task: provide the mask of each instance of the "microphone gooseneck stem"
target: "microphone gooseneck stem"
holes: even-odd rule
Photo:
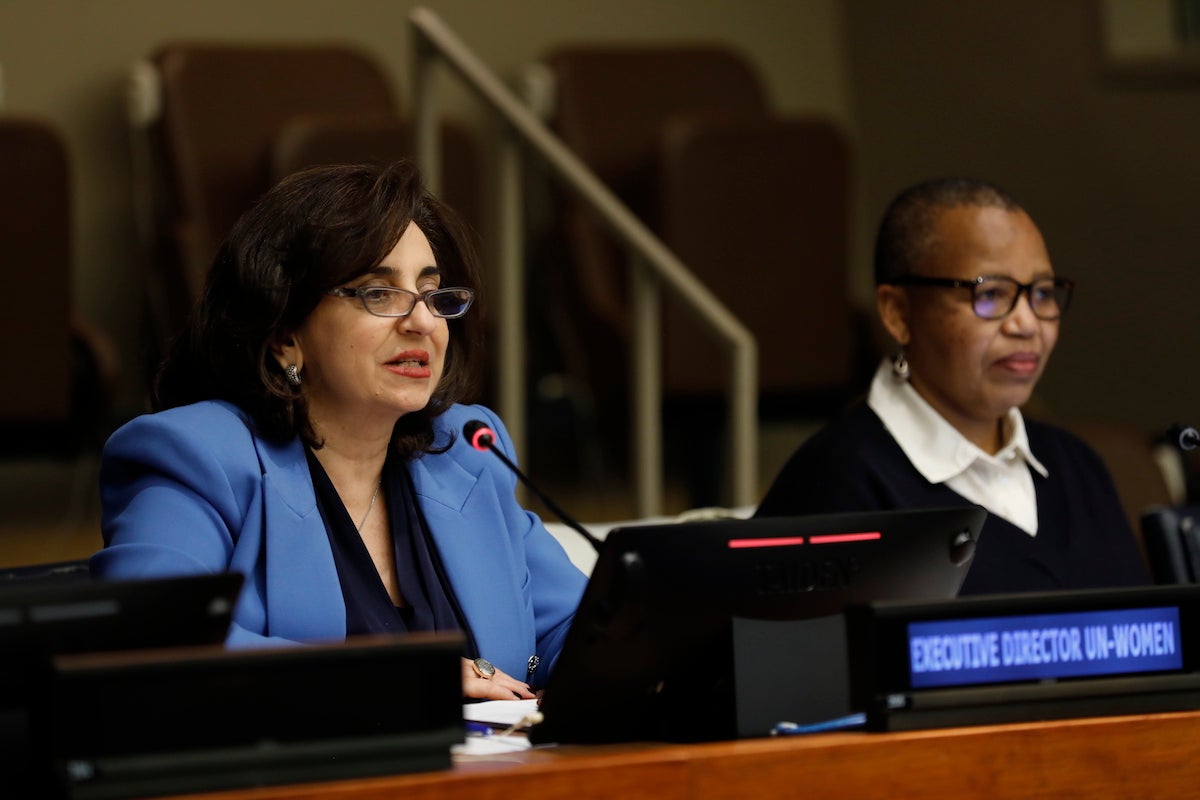
[[[557,505],[554,501],[540,491],[530,480],[493,442],[491,436],[481,437],[478,444],[486,447],[504,463],[522,482],[531,491],[536,495],[543,504],[563,522],[582,536],[599,552],[603,543]]]

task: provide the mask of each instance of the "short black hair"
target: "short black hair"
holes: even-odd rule
[[[936,222],[941,212],[947,209],[966,206],[1003,208],[1007,211],[1022,211],[1022,206],[1010,193],[993,183],[977,179],[958,177],[946,177],[921,182],[902,191],[889,205],[884,214],[876,236],[874,255],[874,275],[876,285],[886,284],[902,276],[914,273],[916,265],[927,260],[937,247]]]
[[[281,180],[238,220],[217,253],[201,299],[180,336],[174,342],[155,382],[154,408],[160,410],[208,399],[227,400],[247,413],[262,436],[282,441],[299,435],[309,446],[320,447],[309,419],[304,391],[288,382],[271,349],[298,329],[328,291],[369,271],[392,250],[412,221],[425,233],[446,286],[461,286],[479,292],[479,267],[471,236],[459,218],[425,189],[416,167],[406,159],[392,163],[320,166],[302,170]],[[392,438],[398,454],[408,458],[434,449],[432,420],[454,403],[470,399],[478,387],[483,345],[479,303],[466,316],[451,321],[444,373],[426,409],[401,416]]]

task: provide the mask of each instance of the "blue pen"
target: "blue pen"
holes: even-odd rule
[[[813,723],[803,724],[792,722],[780,722],[771,729],[770,734],[774,736],[802,734],[854,729],[864,726],[866,722],[866,715],[861,713],[854,713],[845,716]]]

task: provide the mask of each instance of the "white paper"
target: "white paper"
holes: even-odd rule
[[[495,700],[464,704],[463,709],[464,720],[484,723],[500,727],[506,727],[517,724],[527,716],[538,711],[538,702],[535,698],[525,700]]]

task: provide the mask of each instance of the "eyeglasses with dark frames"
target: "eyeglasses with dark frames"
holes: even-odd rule
[[[975,315],[986,320],[997,320],[1007,317],[1015,308],[1022,294],[1026,294],[1032,311],[1037,318],[1047,321],[1057,320],[1066,312],[1073,294],[1074,281],[1060,277],[1039,279],[1029,283],[1021,283],[1012,278],[1001,276],[983,276],[972,279],[958,279],[908,275],[903,275],[887,282],[894,285],[941,287],[969,289],[972,293],[972,305]]]
[[[354,288],[342,287],[330,290],[328,294],[343,298],[357,297],[366,311],[375,316],[394,318],[409,316],[418,302],[423,302],[434,317],[448,319],[456,319],[466,314],[474,299],[474,291],[467,288],[455,287],[430,290],[418,294],[401,288],[369,285]]]

